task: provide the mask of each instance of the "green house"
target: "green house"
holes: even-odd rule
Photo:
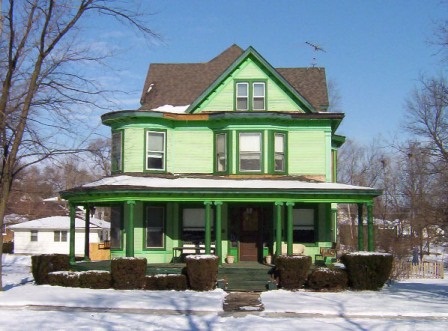
[[[367,210],[368,250],[374,250],[372,215],[373,199],[382,193],[375,189],[336,183],[336,153],[346,138],[335,133],[345,114],[328,112],[328,98],[324,68],[273,68],[252,46],[245,50],[233,45],[210,61],[202,63],[170,64],[151,64],[144,84],[140,109],[109,112],[101,117],[103,124],[111,127],[112,143],[112,176],[62,192],[61,196],[69,202],[73,221],[75,208],[81,206],[89,210],[94,207],[108,208],[111,225],[111,257],[146,257],[150,263],[166,263],[178,261],[185,254],[210,253],[217,255],[222,263],[229,254],[238,261],[262,261],[264,256],[301,253],[315,257],[322,247],[332,247],[336,241],[337,203],[353,203],[358,205],[360,226],[362,223],[362,210]],[[362,225],[358,244],[364,249]],[[71,242],[71,256],[74,261],[74,242]]]

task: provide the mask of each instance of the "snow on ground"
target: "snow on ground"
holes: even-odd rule
[[[361,292],[346,291],[338,293],[321,293],[302,291],[293,292],[280,290],[261,293],[261,299],[265,308],[264,312],[254,312],[249,309],[241,313],[230,314],[223,312],[222,307],[226,294],[221,289],[208,292],[142,291],[96,290],[34,285],[30,269],[30,256],[4,255],[3,262],[3,278],[4,292],[0,292],[0,330],[22,330],[26,328],[41,330],[200,330],[264,330],[272,328],[276,330],[304,330],[315,329],[338,330],[448,330],[448,280],[411,280],[394,283],[378,292],[369,291]]]

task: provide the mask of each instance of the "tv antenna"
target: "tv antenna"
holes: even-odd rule
[[[318,51],[325,52],[326,52],[321,46],[311,42],[307,41],[304,42],[309,46],[312,47],[315,53],[320,52]],[[312,65],[312,67],[315,67],[317,64],[316,54],[313,58]]]

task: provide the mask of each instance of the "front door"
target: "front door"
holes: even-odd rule
[[[260,209],[258,208],[241,208],[240,219],[240,239],[239,237],[240,245],[240,261],[258,261],[258,253],[260,249]]]

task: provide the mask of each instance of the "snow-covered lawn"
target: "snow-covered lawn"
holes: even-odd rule
[[[248,309],[247,313],[230,315],[223,312],[222,306],[226,293],[221,290],[207,292],[141,291],[97,290],[34,285],[30,269],[30,258],[26,256],[4,255],[3,264],[3,283],[5,291],[0,294],[0,330],[22,330],[26,328],[34,330],[212,330],[312,330],[316,329],[335,330],[448,330],[448,280],[412,280],[395,283],[379,292],[363,292],[319,293],[302,291],[294,292],[280,290],[261,293],[261,299],[265,308],[264,312],[254,312]]]

